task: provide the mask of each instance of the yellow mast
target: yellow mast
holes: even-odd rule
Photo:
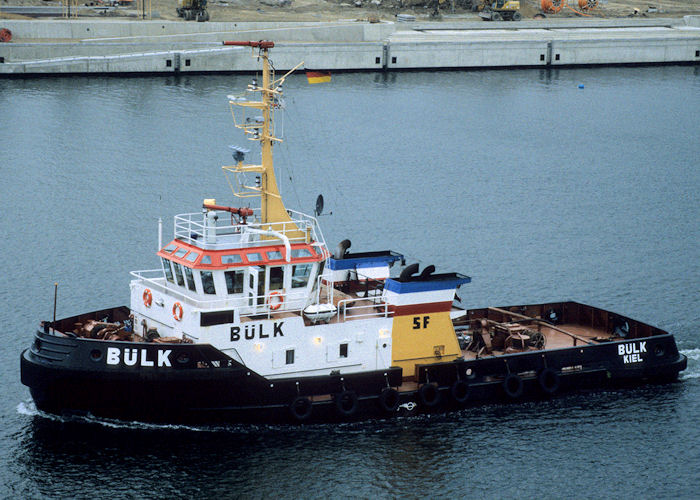
[[[273,114],[272,110],[281,96],[279,86],[291,71],[278,80],[274,82],[267,49],[274,47],[274,42],[268,41],[257,42],[224,42],[225,45],[233,45],[252,46],[253,56],[261,58],[263,63],[261,88],[254,82],[247,90],[261,93],[261,101],[230,99],[230,104],[247,108],[259,109],[262,113],[262,124],[258,121],[235,123],[236,127],[244,130],[250,140],[260,141],[261,147],[261,165],[247,165],[240,161],[234,166],[224,166],[223,169],[239,174],[254,172],[259,173],[260,179],[259,186],[242,186],[243,190],[238,192],[234,188],[234,194],[240,197],[261,196],[261,220],[263,228],[281,233],[291,239],[305,238],[309,236],[295,224],[286,209],[280,195],[274,170],[272,149],[274,142],[283,142],[278,138],[274,137]],[[255,54],[255,48],[259,49],[257,56]]]

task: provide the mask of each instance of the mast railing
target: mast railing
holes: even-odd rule
[[[252,217],[253,221],[231,223],[219,220],[214,221],[208,220],[206,214],[196,212],[176,215],[174,219],[174,235],[176,239],[209,249],[248,248],[269,245],[274,241],[270,236],[261,239],[261,233],[268,233],[272,230],[285,237],[277,239],[284,244],[284,238],[291,244],[298,243],[316,243],[321,245],[325,248],[326,244],[317,220],[313,217],[293,210],[287,210],[291,220],[286,221],[266,223],[260,222],[260,209],[256,209]]]

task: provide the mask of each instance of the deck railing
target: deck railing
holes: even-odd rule
[[[175,238],[185,242],[196,243],[212,249],[247,248],[269,244],[269,240],[262,240],[259,232],[271,229],[287,238],[290,243],[319,243],[325,247],[325,241],[321,230],[316,219],[306,214],[292,210],[287,210],[292,220],[284,222],[272,222],[264,224],[260,222],[260,209],[254,209],[254,215],[249,217],[246,223],[228,222],[226,212],[221,212],[221,218],[216,220],[207,220],[207,213],[195,213],[179,214],[174,217],[174,232]],[[299,232],[305,235],[300,237]]]
[[[333,283],[324,282],[324,276],[317,276],[318,283],[310,301],[308,297],[291,296],[282,290],[271,290],[279,293],[275,296],[282,299],[282,305],[277,309],[272,309],[270,302],[270,295],[250,295],[222,298],[218,297],[208,300],[201,300],[181,290],[174,286],[168,285],[162,269],[132,271],[130,274],[136,279],[132,283],[145,284],[153,290],[172,297],[189,305],[202,310],[238,309],[245,315],[261,315],[266,314],[269,319],[278,312],[291,312],[301,314],[304,308],[313,303],[335,303],[333,292],[342,293],[333,288]],[[381,287],[376,286],[369,289],[365,296],[359,297],[349,297],[337,301],[337,321],[343,321],[376,317],[389,317],[393,315],[381,294]],[[320,297],[319,290],[324,286],[329,294],[324,297]]]
[[[393,312],[388,309],[388,304],[383,301],[378,303],[366,304],[356,304],[357,302],[369,300],[365,298],[351,298],[342,300],[338,302],[338,320],[342,321],[375,317],[388,317],[393,315]]]
[[[195,297],[166,282],[162,269],[133,271],[129,273],[136,279],[131,283],[138,283],[162,294],[167,295],[192,307],[205,311],[236,309],[240,310],[242,315],[266,315],[270,319],[275,313],[282,312],[301,313],[308,304],[308,299],[304,297],[293,296],[280,290],[272,290],[280,293],[274,297],[282,299],[282,305],[277,309],[272,309],[269,295],[249,295],[223,298],[219,297],[205,300]]]

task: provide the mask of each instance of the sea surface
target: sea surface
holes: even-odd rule
[[[689,366],[677,383],[561,396],[545,402],[487,406],[444,415],[348,425],[178,427],[52,417],[38,413],[20,379],[19,360],[40,320],[52,318],[54,282],[58,282],[58,317],[128,303],[130,271],[156,268],[157,217],[165,219],[165,239],[171,237],[173,214],[198,211],[204,198],[235,204],[220,166],[233,163],[227,145],[247,145],[233,126],[226,96],[246,86],[250,76],[199,76],[131,78],[78,77],[0,80],[0,253],[3,263],[0,285],[0,498],[576,498],[698,498],[700,481],[700,65],[577,69],[336,74],[330,84],[309,86],[301,74],[285,81],[286,110],[278,115],[278,131],[285,139],[274,157],[287,207],[312,212],[317,194],[324,194],[326,215],[320,218],[329,246],[349,237],[353,251],[395,249],[444,271],[460,271],[474,278],[461,292],[465,307],[482,307],[572,299],[628,315],[674,333]]]

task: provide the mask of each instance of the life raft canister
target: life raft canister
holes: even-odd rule
[[[145,306],[150,308],[152,304],[152,293],[149,289],[145,289],[143,293],[143,302]]]
[[[273,311],[278,310],[282,305],[284,301],[284,297],[282,293],[278,291],[273,291],[268,295],[267,302],[269,309]]]
[[[176,321],[181,321],[183,316],[183,309],[182,305],[178,302],[175,302],[173,306],[172,311],[173,316]]]

